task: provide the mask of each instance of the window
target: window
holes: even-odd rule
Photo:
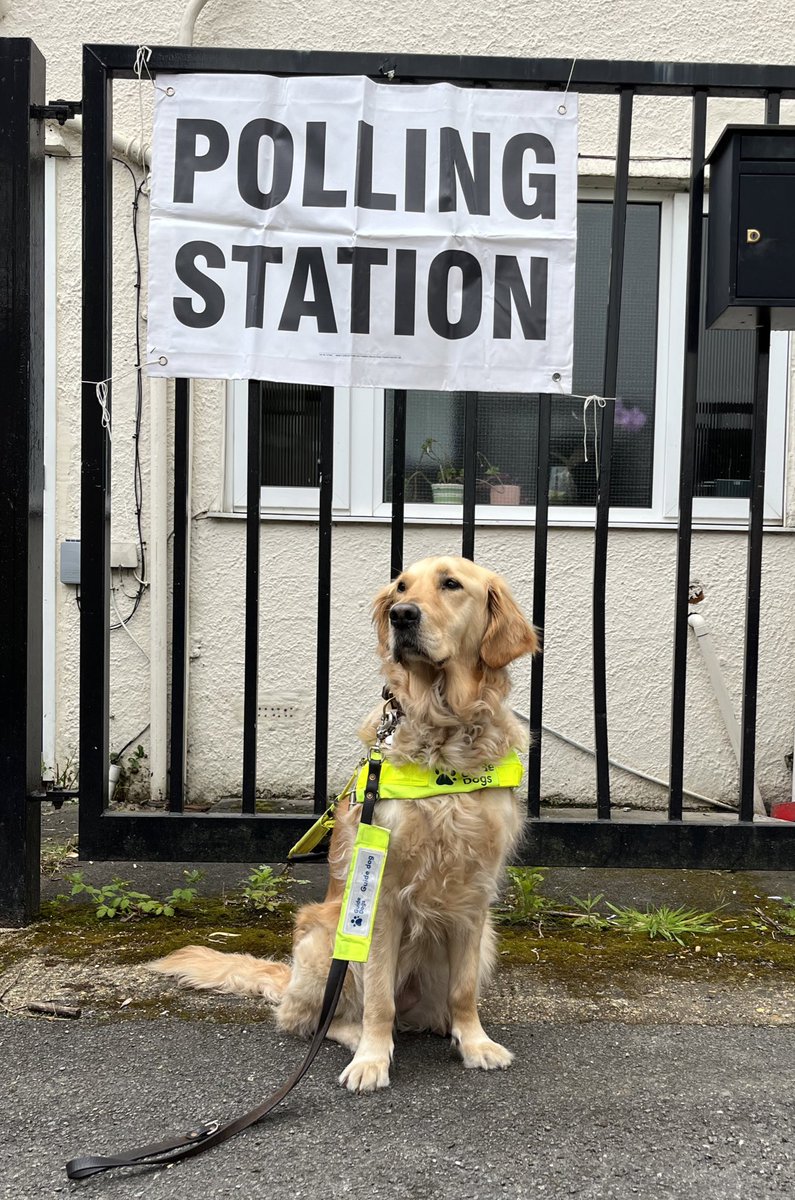
[[[665,523],[677,516],[687,239],[687,197],[635,194],[628,205],[611,491],[612,520],[627,523]],[[747,511],[755,335],[754,331],[705,331],[702,324],[702,353],[699,373],[695,517],[716,522],[744,520]],[[479,521],[531,523],[536,500],[537,396],[483,392],[478,395],[476,501]],[[389,518],[392,489],[393,392],[374,389],[335,389],[335,511],[338,516]],[[277,514],[311,515],[318,504],[319,388],[282,384],[263,384],[263,507]],[[460,520],[464,393],[408,392],[405,491],[407,519]],[[612,203],[593,192],[580,200],[575,310],[574,391],[581,396],[602,391]],[[549,487],[553,521],[591,523],[596,490],[594,417],[578,399],[562,397],[553,401]],[[788,367],[788,334],[772,335],[766,520],[781,520],[783,511],[784,441]],[[233,413],[235,473],[234,508],[245,507],[245,384],[235,386]]]

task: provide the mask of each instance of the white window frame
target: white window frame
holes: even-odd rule
[[[674,526],[678,515],[679,470],[684,352],[688,217],[688,194],[632,189],[629,195],[630,202],[656,204],[660,209],[660,224],[655,412],[651,504],[647,507],[613,507],[610,516],[611,526]],[[383,388],[335,388],[333,514],[338,519],[389,521],[392,504],[383,501],[385,402]],[[772,333],[771,346],[765,504],[765,523],[783,524],[784,505],[790,348],[788,333]],[[231,402],[228,409],[231,426],[231,507],[238,512],[246,508],[246,446],[247,382],[235,381],[231,386]],[[272,517],[317,518],[319,488],[262,488],[262,513]],[[694,520],[699,523],[730,526],[747,524],[748,499],[694,498]],[[483,525],[534,525],[536,506],[476,506],[476,523]],[[405,503],[405,518],[408,522],[461,525],[463,506]],[[550,506],[550,521],[556,525],[593,526],[594,506]],[[579,200],[612,200],[612,192],[598,188],[583,188]]]
[[[349,434],[351,389],[334,388],[334,466],[332,496],[332,508],[335,513],[346,514],[349,508],[349,482],[351,473],[349,460],[350,438]],[[232,506],[235,511],[246,508],[246,480],[248,381],[234,380],[231,385],[231,401],[228,418],[231,423],[232,469],[233,475]],[[308,487],[261,487],[261,510],[268,515],[306,515],[317,516],[321,489]]]

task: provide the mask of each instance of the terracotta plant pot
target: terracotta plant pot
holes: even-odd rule
[[[463,500],[463,483],[433,483],[431,486],[433,498],[433,502],[439,504],[462,504]]]
[[[490,503],[493,505],[519,505],[521,501],[521,489],[520,485],[496,484],[490,485]]]

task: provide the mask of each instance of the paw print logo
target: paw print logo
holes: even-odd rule
[[[436,776],[435,783],[437,787],[454,786],[456,779],[456,771],[449,771],[444,768],[435,768],[435,772]]]
[[[351,916],[350,922],[353,927],[358,928],[363,925],[363,916]]]

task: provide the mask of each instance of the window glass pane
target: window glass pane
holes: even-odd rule
[[[633,203],[628,206],[618,388],[612,484],[613,503],[617,506],[649,506],[651,502],[657,327],[660,205]],[[535,504],[535,470],[538,398],[532,395],[479,393],[477,442],[478,454],[477,502]],[[575,307],[574,392],[585,394],[601,391],[610,254],[611,202],[580,202]],[[407,502],[430,502],[432,484],[463,466],[463,393],[408,392],[406,460]],[[552,412],[550,499],[554,504],[589,505],[596,499],[592,415],[589,411],[588,463],[584,461],[582,401],[556,398]],[[386,395],[384,499],[391,499],[392,393]]]
[[[262,404],[262,487],[319,487],[320,425],[320,407],[321,387],[315,386],[262,382],[261,386]]]
[[[695,495],[702,497],[724,497],[746,498],[750,493],[750,460],[757,332],[753,330],[707,330],[705,325],[707,240],[706,217],[702,269],[700,350],[697,384],[696,451],[695,460]]]

